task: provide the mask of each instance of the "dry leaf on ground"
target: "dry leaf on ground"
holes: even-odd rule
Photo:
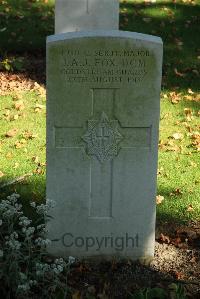
[[[160,241],[165,242],[163,243],[168,243],[169,244],[170,243],[170,239],[169,236],[165,235],[161,233],[160,236]]]
[[[18,130],[17,128],[12,128],[14,129],[10,129],[5,135],[7,137],[13,137],[17,134]]]
[[[188,213],[189,212],[194,211],[194,209],[191,203],[187,208]]]
[[[25,107],[24,102],[21,100],[20,100],[14,103],[14,105],[15,109],[20,111],[24,109]]]
[[[159,195],[157,196],[156,197],[156,204],[161,204],[163,202],[164,198],[164,196]]]
[[[172,138],[174,138],[176,140],[181,140],[185,137],[184,136],[182,133],[176,132],[178,133],[174,133],[172,136]]]

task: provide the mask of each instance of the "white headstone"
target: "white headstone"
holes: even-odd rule
[[[90,30],[100,29],[105,30],[114,30],[119,28],[119,0],[56,0],[55,5],[55,34],[61,33],[77,31]]]
[[[158,140],[159,113],[162,55],[162,42],[160,38],[136,33],[113,31],[97,31],[62,34],[48,37],[47,44],[47,88],[48,92],[47,113],[47,198],[56,201],[56,206],[51,212],[52,219],[49,223],[49,238],[59,240],[54,242],[49,249],[51,253],[58,255],[84,257],[101,257],[110,258],[115,256],[128,257],[133,259],[153,257],[154,251],[155,225],[155,204]]]

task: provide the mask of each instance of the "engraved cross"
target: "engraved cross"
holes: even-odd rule
[[[55,144],[56,148],[80,149],[84,149],[89,156],[93,156],[88,160],[90,164],[89,197],[88,209],[89,211],[89,218],[97,219],[101,218],[108,219],[112,218],[114,174],[114,164],[116,159],[120,158],[120,152],[134,150],[134,148],[139,148],[145,150],[150,150],[151,146],[151,125],[145,127],[135,126],[123,126],[119,119],[117,121],[115,114],[115,105],[117,89],[109,88],[95,88],[91,90],[92,94],[91,109],[91,116],[82,127],[75,127],[55,128]],[[84,127],[87,123],[87,128]]]
[[[106,142],[109,138],[109,134],[105,127],[105,124],[103,127],[102,125],[99,129],[98,135],[97,136],[100,142],[101,146],[105,146],[104,142]]]

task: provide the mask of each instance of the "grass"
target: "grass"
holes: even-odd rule
[[[54,1],[50,0],[45,3],[45,1],[29,0],[31,1],[23,0],[0,0],[0,32],[1,36],[0,51],[2,53],[18,53],[23,54],[27,52],[31,53],[40,52],[44,53],[45,49],[45,37],[48,35],[53,34],[54,28],[54,12],[53,7]]]
[[[158,221],[179,222],[186,222],[192,219],[199,219],[200,211],[200,182],[199,153],[197,149],[198,140],[195,132],[199,131],[199,80],[200,49],[199,42],[200,30],[197,18],[200,13],[200,1],[159,1],[149,4],[139,1],[127,0],[120,3],[120,29],[141,32],[161,36],[164,43],[163,77],[161,103],[160,140],[158,183],[158,194],[165,197],[162,203],[158,205],[157,214]],[[36,90],[22,91],[19,95],[12,91],[8,95],[0,96],[0,169],[1,173],[0,184],[9,180],[31,172],[33,175],[27,178],[24,183],[19,183],[8,188],[0,189],[2,197],[6,193],[16,190],[20,193],[27,204],[30,198],[40,202],[45,196],[45,109],[36,109],[36,104],[45,105],[45,98]],[[29,55],[30,63],[32,55],[44,54],[45,46],[45,36],[53,33],[53,1],[44,1],[4,0],[0,8],[0,31],[1,37],[0,52],[4,57],[8,55]],[[14,128],[18,130],[15,136],[11,137],[4,136],[8,131]],[[23,101],[24,108],[20,111],[16,108],[16,101]],[[18,115],[18,119],[13,119],[14,115]]]
[[[45,117],[45,108],[37,109],[39,103],[40,107],[45,107],[44,99],[35,92],[23,92],[19,95],[14,94],[7,96],[2,96],[0,104],[0,116],[1,120],[0,133],[1,138],[0,149],[1,154],[0,158],[1,172],[6,175],[2,177],[2,182],[8,181],[26,174],[33,173],[33,175],[26,180],[26,184],[19,184],[15,186],[25,199],[30,200],[30,197],[40,201],[45,195]],[[13,129],[17,129],[16,135],[7,138],[5,135]],[[22,111],[15,108],[16,104],[22,101],[23,102]]]
[[[198,131],[199,127],[199,117],[198,113],[199,105],[197,102],[186,101],[180,96],[181,99],[179,103],[175,104],[171,103],[170,98],[163,98],[169,93],[163,93],[163,97],[161,101],[160,141],[158,180],[158,194],[164,196],[164,200],[158,207],[158,218],[161,220],[165,220],[186,221],[190,219],[199,219],[200,211],[200,188],[199,153],[193,143],[194,132]],[[187,111],[191,112],[189,116],[184,113]],[[173,136],[180,137],[180,139],[174,139]]]

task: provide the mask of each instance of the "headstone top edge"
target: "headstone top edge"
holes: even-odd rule
[[[84,31],[72,32],[57,34],[48,36],[47,39],[47,44],[65,40],[78,38],[93,37],[109,37],[128,38],[137,39],[141,41],[146,41],[163,45],[162,39],[160,37],[141,33],[127,31],[115,30],[93,30],[91,31]]]

